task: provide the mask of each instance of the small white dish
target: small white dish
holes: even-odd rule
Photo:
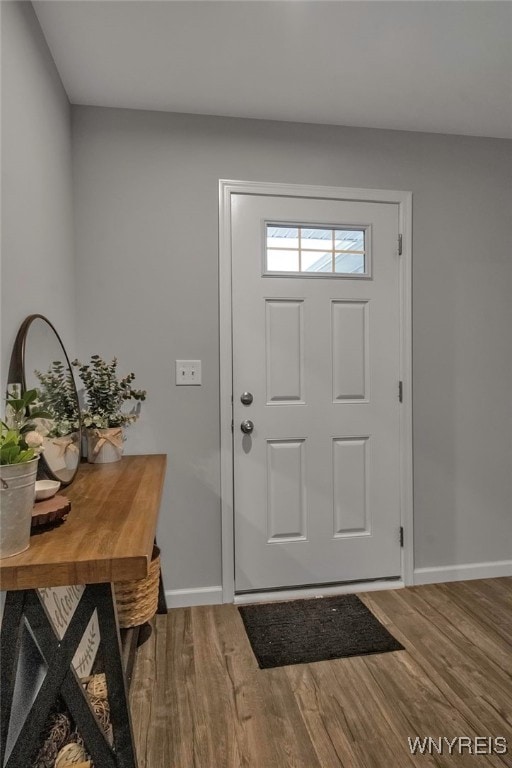
[[[51,498],[57,493],[61,485],[60,481],[46,480],[40,480],[35,482],[35,495],[36,501],[39,501]]]

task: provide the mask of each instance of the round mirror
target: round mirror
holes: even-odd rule
[[[33,389],[38,391],[38,403],[52,418],[38,420],[37,428],[44,436],[44,449],[39,462],[39,474],[59,481],[66,486],[73,480],[80,462],[81,435],[79,402],[75,383],[69,360],[59,335],[49,321],[41,315],[31,315],[23,323],[16,338],[10,364],[8,383],[10,390],[14,384],[21,385],[23,391]]]

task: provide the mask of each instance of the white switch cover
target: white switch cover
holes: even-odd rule
[[[176,385],[201,385],[201,360],[176,360]]]

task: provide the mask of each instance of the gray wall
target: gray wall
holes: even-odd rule
[[[74,345],[75,295],[73,241],[71,134],[70,106],[30,2],[1,2],[2,80],[2,145],[1,310],[2,369],[1,388],[3,392],[12,345],[19,326],[26,315],[38,312],[46,316],[55,324],[72,355]]]
[[[1,2],[1,89],[2,93],[1,130],[1,350],[0,391],[4,393],[13,342],[21,322],[29,314],[42,313],[55,324],[72,355],[75,342],[75,281],[73,246],[71,120],[70,105],[30,2]],[[15,711],[27,710],[42,679],[42,666],[24,636],[14,704]],[[4,593],[0,593],[0,618],[3,611]]]
[[[168,590],[221,584],[220,508],[219,503],[218,218],[218,179],[225,178],[412,190],[414,194],[414,274],[413,278],[415,527],[416,568],[511,559],[512,546],[511,492],[512,278],[510,201],[511,143],[507,141],[82,107],[73,109],[79,353],[115,354],[150,392],[141,420],[131,429],[127,449],[132,452],[167,452],[169,465],[159,531]],[[203,359],[203,387],[174,387],[174,359]]]

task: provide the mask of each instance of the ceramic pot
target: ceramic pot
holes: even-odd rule
[[[123,432],[121,427],[101,429],[92,428],[87,429],[87,455],[89,463],[109,463],[119,461],[123,453],[123,445],[124,439]]]
[[[35,494],[35,486],[38,462],[38,457],[30,461],[17,464],[0,465],[0,558],[11,557],[24,551],[29,548],[32,516]]]
[[[62,448],[58,441],[60,438],[50,437],[44,437],[43,444],[43,454],[45,460],[52,472],[57,472],[66,468],[65,452]]]
[[[67,436],[67,443],[65,453],[65,459],[66,469],[74,471],[77,465],[80,461],[80,453],[81,447],[78,433],[74,432]]]

